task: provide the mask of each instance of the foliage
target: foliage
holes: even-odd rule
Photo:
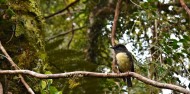
[[[52,86],[53,80],[52,79],[48,79],[46,80],[41,80],[41,94],[62,94],[62,91],[59,91],[55,88],[57,87]],[[46,71],[45,74],[53,74],[49,71]]]

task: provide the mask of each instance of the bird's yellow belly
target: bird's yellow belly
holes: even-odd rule
[[[117,61],[118,65],[120,71],[123,72],[130,71],[131,69],[131,63],[133,62],[130,62],[129,58],[126,53],[118,53],[116,56]]]

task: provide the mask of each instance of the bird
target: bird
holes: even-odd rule
[[[116,64],[118,68],[120,73],[130,72],[134,72],[134,62],[132,54],[130,53],[126,47],[122,44],[118,44],[116,45],[112,47],[110,47],[114,50],[116,59]],[[132,87],[132,83],[131,78],[130,76],[122,79],[126,82],[127,82],[127,86],[130,87]]]

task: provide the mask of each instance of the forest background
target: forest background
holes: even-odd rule
[[[136,59],[135,66],[135,72],[155,81],[177,85],[189,90],[190,86],[189,82],[190,66],[189,68],[190,50],[189,46],[190,44],[190,20],[190,9],[190,0],[149,0],[145,1],[133,0],[0,0],[0,41],[16,65],[21,69],[26,69],[45,74],[62,73],[76,71],[85,71],[105,73],[112,73],[112,53],[110,48],[113,44],[111,39],[117,4],[119,4],[118,16],[115,31],[115,40],[125,45],[132,53]],[[121,79],[111,78],[98,78],[90,77],[84,78],[78,77],[54,79],[40,79],[24,75],[22,76],[35,93],[48,94],[101,94],[114,93],[116,94],[126,92],[134,94],[157,94],[163,92],[163,89],[159,88],[143,83],[137,79],[133,79],[133,88],[129,90]],[[22,92],[26,94],[28,93],[26,89],[20,80],[20,76],[14,75],[3,75],[0,79],[5,94],[11,92],[14,94],[18,94]],[[5,57],[3,52],[1,52],[0,65],[0,70],[10,70],[14,69]],[[169,91],[175,94],[179,92],[176,91]]]

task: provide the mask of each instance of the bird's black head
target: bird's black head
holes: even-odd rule
[[[124,52],[128,51],[126,47],[122,44],[118,44],[110,48],[114,49],[115,53]]]

